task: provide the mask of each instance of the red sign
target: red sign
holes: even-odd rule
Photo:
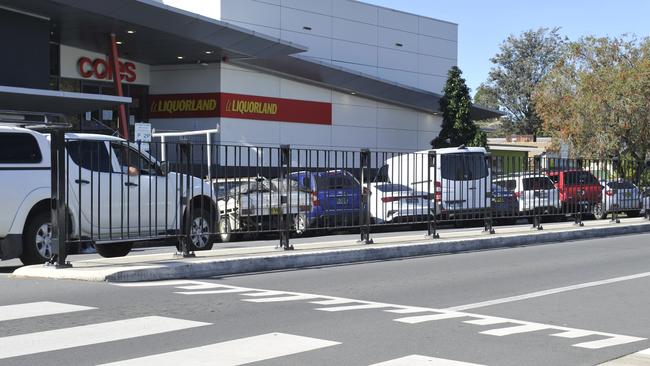
[[[89,78],[94,77],[100,80],[113,80],[112,69],[109,65],[108,61],[100,58],[97,58],[93,60],[87,57],[80,57],[77,63],[78,73],[84,78]],[[119,61],[120,81],[135,82],[137,78],[136,69],[136,65],[131,62],[125,62]]]
[[[308,101],[224,93],[210,93],[206,94],[149,95],[149,118],[194,118],[217,117],[300,123],[332,125],[332,108],[330,103]]]
[[[237,94],[221,93],[221,117],[231,118],[277,121],[328,125],[332,125],[332,108],[330,103],[263,97]]]
[[[202,94],[185,94],[163,95],[149,95],[149,118],[198,118],[219,117],[219,93],[204,93]]]

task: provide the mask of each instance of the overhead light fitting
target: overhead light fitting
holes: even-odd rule
[[[205,54],[211,54],[214,52],[212,51],[205,51]]]
[[[180,60],[184,59],[184,57],[182,56],[177,56],[177,59]]]
[[[134,30],[127,30],[127,33],[130,34],[134,34],[137,32]]]
[[[124,43],[121,41],[116,41],[117,46],[118,45],[122,45]]]

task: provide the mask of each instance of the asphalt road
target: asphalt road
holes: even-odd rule
[[[187,281],[132,284],[128,286],[100,283],[13,279],[0,274],[0,365],[94,365],[126,361],[120,365],[199,365],[202,360],[212,365],[387,365],[593,365],[650,347],[650,234],[431,257]],[[44,301],[56,303],[24,305]]]

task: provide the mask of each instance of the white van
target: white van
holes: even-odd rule
[[[465,214],[473,216],[480,216],[491,207],[490,193],[491,189],[491,174],[489,165],[487,161],[488,155],[486,149],[481,147],[461,147],[429,150],[405,154],[388,159],[380,174],[388,178],[390,182],[407,186],[416,191],[429,192],[429,197],[433,200],[431,205],[437,215],[460,215]],[[431,151],[436,153],[436,167],[427,172],[428,168],[428,156]]]

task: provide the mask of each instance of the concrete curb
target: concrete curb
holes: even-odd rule
[[[404,244],[386,244],[353,248],[298,252],[286,252],[278,254],[254,256],[185,260],[132,265],[119,265],[95,268],[82,267],[67,269],[58,269],[41,266],[28,266],[17,269],[12,276],[17,277],[64,279],[71,279],[89,281],[130,282],[209,277],[257,272],[292,269],[404,258],[432,255],[447,254],[469,251],[555,243],[575,240],[644,233],[650,232],[650,222],[632,225],[591,228],[583,228],[558,232],[531,231],[530,233],[513,235],[492,235],[476,238],[434,241]]]

